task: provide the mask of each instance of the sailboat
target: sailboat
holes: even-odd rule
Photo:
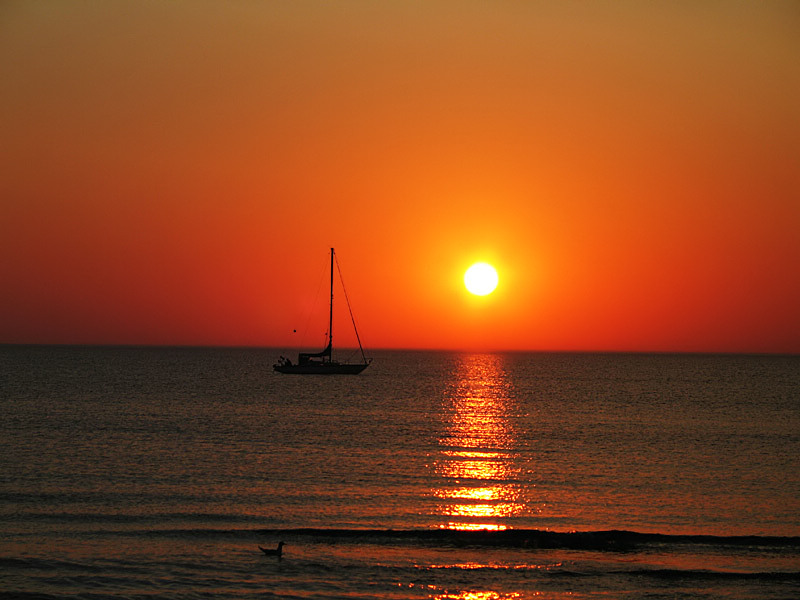
[[[334,264],[338,267],[338,262],[335,258],[335,250],[331,247],[330,284],[330,293],[329,324],[327,336],[327,345],[322,351],[314,353],[299,353],[297,364],[292,363],[289,359],[282,357],[273,367],[276,372],[287,374],[357,374],[364,370],[371,363],[371,359],[367,359],[364,352],[351,310],[350,314],[363,362],[351,363],[343,363],[333,360],[332,354],[333,348],[333,310],[334,288]],[[350,310],[349,300],[345,290],[345,299]],[[339,274],[341,279],[341,270]]]

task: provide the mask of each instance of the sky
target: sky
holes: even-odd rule
[[[175,0],[168,2],[6,0],[0,11],[0,343],[224,345],[321,348],[324,342],[328,251],[335,247],[362,340],[368,348],[565,351],[800,352],[800,10],[796,2],[614,2],[394,1],[282,2]],[[484,298],[470,295],[463,286],[463,272],[476,260],[492,263],[500,274],[497,290]],[[337,313],[337,342],[351,344]]]

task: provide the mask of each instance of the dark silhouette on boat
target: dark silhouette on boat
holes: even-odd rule
[[[292,363],[289,359],[281,356],[278,362],[273,365],[275,371],[286,374],[357,374],[364,370],[371,363],[371,359],[366,358],[355,323],[346,290],[344,292],[363,362],[353,363],[344,363],[333,360],[332,328],[333,322],[334,274],[334,262],[338,270],[338,262],[335,258],[335,250],[331,247],[330,285],[329,324],[327,336],[327,345],[322,351],[314,353],[299,353],[297,364]],[[338,271],[341,279],[341,270]],[[341,286],[344,290],[343,280]]]

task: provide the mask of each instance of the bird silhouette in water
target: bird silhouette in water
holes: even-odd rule
[[[282,549],[284,545],[284,541],[280,541],[276,549],[269,549],[258,546],[263,553],[268,556],[275,556],[279,558],[282,557]]]

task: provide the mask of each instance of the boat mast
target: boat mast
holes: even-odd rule
[[[329,323],[329,342],[328,346],[329,350],[329,362],[332,358],[332,331],[333,315],[334,275],[334,249],[332,246],[331,251],[330,278],[330,300]]]

